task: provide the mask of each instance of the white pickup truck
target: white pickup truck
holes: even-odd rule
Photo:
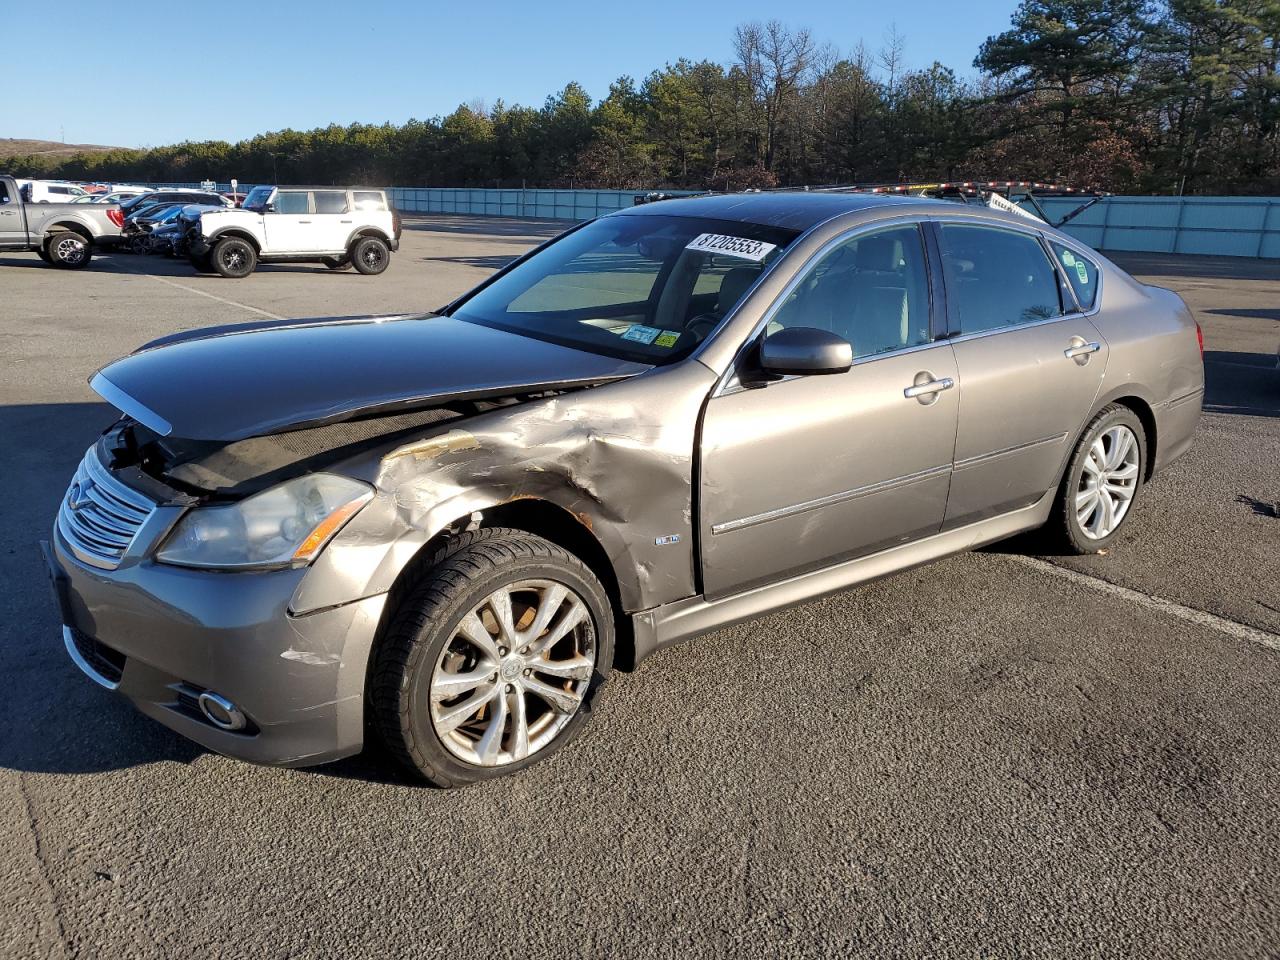
[[[43,260],[56,266],[71,269],[84,268],[90,261],[95,247],[118,242],[124,217],[118,205],[112,204],[79,204],[67,202],[45,202],[31,203],[24,201],[17,180],[8,176],[0,176],[0,250],[34,250]]]
[[[384,190],[371,188],[258,186],[247,195],[242,208],[206,211],[193,223],[187,237],[187,252],[195,269],[237,279],[253,272],[259,262],[322,262],[332,270],[353,266],[361,274],[373,275],[383,273],[400,241],[401,223]]]

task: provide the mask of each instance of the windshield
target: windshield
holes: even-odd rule
[[[256,186],[245,197],[241,205],[244,209],[248,209],[257,212],[262,212],[274,187],[270,186]]]
[[[489,284],[450,312],[457,318],[585,350],[648,363],[666,363],[681,358],[703,341],[797,234],[793,231],[747,223],[663,215],[603,217],[562,238]]]

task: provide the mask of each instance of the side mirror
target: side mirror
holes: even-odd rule
[[[759,351],[760,365],[764,372],[775,375],[810,375],[843,373],[850,369],[853,359],[853,350],[849,342],[835,333],[815,328],[796,327],[782,329],[768,336],[761,342]]]
[[[275,208],[275,204],[269,202],[264,204],[261,208],[261,213],[267,213],[274,212]]]

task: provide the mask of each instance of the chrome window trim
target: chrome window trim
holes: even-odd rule
[[[805,260],[775,299],[766,307],[759,320],[735,351],[733,360],[719,378],[710,399],[745,389],[738,380],[737,371],[742,357],[772,320],[786,300],[814,266],[836,247],[858,235],[901,226],[913,225],[920,229],[931,217],[923,213],[898,216],[866,222],[850,228],[827,241]],[[935,339],[924,343],[853,359],[853,366],[938,346],[946,340]],[[765,271],[739,303],[739,307],[746,302],[750,294],[772,269],[788,259],[785,254]],[[808,235],[837,218],[833,217],[811,228],[792,242],[797,245]],[[922,253],[926,266],[926,288],[928,284],[929,252],[921,235]],[[796,376],[787,376],[769,383],[783,383],[800,378]],[[734,310],[721,323],[727,323],[738,310]],[[720,327],[704,343],[710,342]]]
[[[775,520],[846,502],[950,473],[953,468],[951,464],[945,464],[913,473],[840,492],[713,525],[710,530],[713,536],[738,530]]]

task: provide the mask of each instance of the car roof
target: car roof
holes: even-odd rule
[[[804,231],[839,216],[866,211],[889,217],[906,213],[931,214],[955,214],[959,203],[915,197],[860,193],[780,190],[768,192],[724,194],[674,198],[623,209],[612,215],[669,215],[740,221],[798,231]],[[988,208],[970,205],[962,208],[968,213],[989,212]],[[992,221],[1008,222],[1007,216],[992,212]]]

